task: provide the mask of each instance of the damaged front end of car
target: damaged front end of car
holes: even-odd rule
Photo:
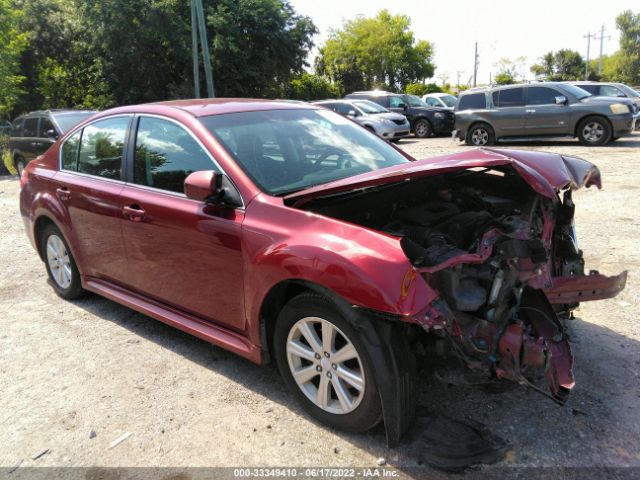
[[[594,185],[600,187],[600,174],[595,166],[584,160],[552,154],[485,149],[480,149],[420,162],[410,170],[385,175],[383,183],[374,179],[352,191],[335,189],[327,195],[301,201],[306,209],[399,237],[400,246],[411,264],[401,287],[401,296],[406,295],[411,283],[421,278],[434,290],[433,299],[426,308],[406,319],[449,343],[451,351],[471,368],[485,372],[488,377],[508,379],[530,387],[563,404],[574,385],[573,360],[566,325],[579,302],[614,297],[625,287],[626,272],[609,278],[594,271],[585,273],[584,260],[575,235],[573,190]],[[548,382],[548,392],[531,380],[542,377]]]

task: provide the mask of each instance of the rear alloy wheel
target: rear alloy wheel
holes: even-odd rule
[[[578,138],[581,144],[589,146],[598,146],[603,145],[609,142],[612,136],[611,128],[609,124],[605,119],[595,116],[584,118],[579,124],[577,130]]]
[[[381,408],[371,363],[366,347],[348,321],[343,318],[328,299],[312,293],[307,293],[292,299],[283,309],[279,316],[274,334],[274,350],[279,369],[290,390],[299,400],[307,412],[320,421],[332,427],[349,431],[364,431],[376,425],[381,420]]]
[[[467,133],[466,140],[466,144],[474,146],[489,146],[495,144],[495,137],[493,131],[489,125],[485,124],[477,124],[472,127]]]
[[[43,232],[41,242],[46,269],[54,289],[59,296],[66,299],[74,299],[82,296],[85,292],[82,288],[80,279],[80,275],[76,266],[75,261],[61,232],[54,225],[48,225]]]
[[[414,133],[416,137],[421,138],[426,138],[432,135],[433,129],[430,122],[424,119],[420,119],[415,123],[414,128]]]

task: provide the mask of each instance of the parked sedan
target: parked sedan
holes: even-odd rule
[[[9,147],[10,155],[19,176],[23,170],[27,163],[46,151],[61,135],[96,112],[88,110],[49,110],[32,112],[14,119],[10,132]]]
[[[70,130],[43,155],[28,164],[21,178],[20,209],[29,239],[43,262],[54,291],[64,299],[73,299],[92,291],[261,364],[274,358],[288,388],[310,415],[332,427],[361,432],[384,420],[389,444],[395,444],[414,420],[416,348],[457,357],[489,377],[507,378],[526,386],[544,375],[551,396],[562,403],[574,385],[571,351],[564,321],[579,302],[613,297],[625,286],[626,272],[611,278],[593,271],[587,274],[573,227],[572,189],[600,185],[599,169],[585,160],[551,153],[482,149],[417,161],[343,116],[309,104],[249,100],[205,99],[123,107],[104,112]]]
[[[396,142],[410,135],[410,124],[405,116],[397,113],[391,112],[377,104],[367,100],[326,100],[313,103],[351,118],[356,122],[383,138]]]
[[[453,110],[455,106],[457,99],[456,97],[450,94],[446,93],[431,93],[422,96],[422,101],[428,105],[434,107],[447,108],[445,109]]]

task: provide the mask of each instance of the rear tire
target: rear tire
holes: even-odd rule
[[[281,374],[289,390],[297,399],[307,413],[322,423],[337,429],[353,432],[362,432],[375,426],[382,418],[382,410],[370,353],[355,329],[330,299],[311,292],[301,294],[288,302],[279,314],[274,333],[274,354]]]
[[[18,156],[17,158],[16,156],[15,162],[14,162],[18,177],[22,177],[22,173],[24,170],[26,166],[26,162],[22,157]]]
[[[40,243],[45,264],[48,275],[55,292],[61,297],[68,300],[77,299],[87,292],[82,288],[79,272],[72,254],[63,235],[56,226],[49,224],[43,230]]]
[[[494,132],[490,125],[483,123],[479,123],[472,126],[472,128],[468,130],[465,140],[466,144],[472,146],[480,147],[485,146],[489,146],[494,145],[496,140]]]
[[[598,116],[589,116],[580,121],[577,128],[577,136],[581,144],[587,146],[599,146],[604,145],[610,141],[612,136],[612,129],[610,123],[602,117]]]
[[[428,120],[424,119],[418,119],[414,125],[414,133],[416,137],[421,138],[426,138],[431,136],[433,132],[433,128],[431,124]]]

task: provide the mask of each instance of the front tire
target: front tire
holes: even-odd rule
[[[599,146],[604,145],[609,142],[612,136],[612,130],[608,121],[602,117],[596,116],[585,117],[578,125],[577,130],[578,138],[581,144],[587,146]]]
[[[488,124],[484,123],[480,123],[475,125],[470,129],[468,131],[465,140],[467,145],[479,147],[484,146],[489,146],[494,145],[496,140],[494,131]]]
[[[323,296],[313,293],[304,293],[287,302],[278,317],[274,333],[274,351],[279,370],[290,391],[312,417],[333,428],[353,432],[361,432],[371,428],[380,422],[382,413],[379,395],[369,351],[352,325],[339,311],[335,304]]]
[[[41,239],[41,246],[46,268],[49,278],[56,293],[61,297],[68,300],[72,300],[81,297],[85,292],[81,285],[80,275],[73,257],[65,239],[59,229],[55,226],[50,224],[43,231]]]
[[[433,132],[433,128],[430,122],[424,119],[421,119],[415,122],[414,129],[414,133],[416,137],[421,138],[426,138],[431,136]]]

